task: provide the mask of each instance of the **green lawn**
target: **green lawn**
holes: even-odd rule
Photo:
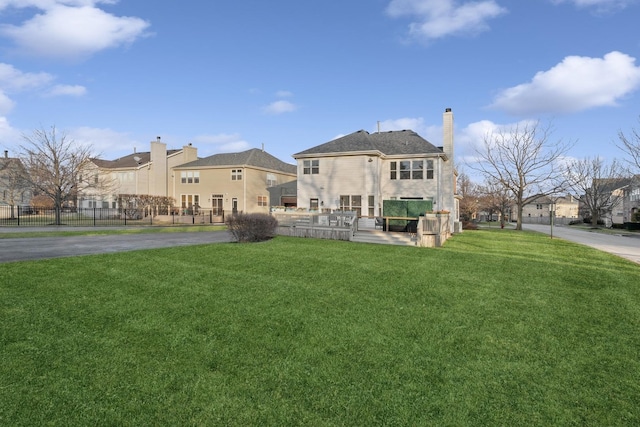
[[[455,236],[441,249],[427,249],[281,237],[259,244],[219,244],[0,265],[0,426],[73,425],[371,426],[560,425],[600,426],[640,425],[640,266],[592,249],[534,233],[484,229]]]

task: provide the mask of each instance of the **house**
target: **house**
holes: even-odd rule
[[[9,152],[5,149],[4,157],[0,157],[0,201],[5,202],[7,206],[29,206],[32,196],[32,191],[27,178],[27,173],[21,160],[18,158],[9,157]]]
[[[629,188],[632,178],[604,178],[602,179],[594,179],[592,185],[582,197],[580,211],[583,217],[587,218],[591,218],[592,214],[591,209],[595,207],[599,207],[599,219],[607,226],[614,224],[621,224],[625,222],[624,217],[624,205],[625,189]]]
[[[173,170],[175,166],[197,160],[197,149],[190,144],[178,149],[167,149],[167,145],[159,137],[150,143],[150,152],[134,152],[126,156],[113,160],[91,159],[90,163],[84,170],[81,179],[94,185],[84,185],[82,193],[78,195],[78,207],[87,208],[118,208],[118,195],[145,195],[169,197],[176,199],[173,183]]]
[[[217,154],[179,165],[173,168],[172,191],[176,196],[178,206],[183,210],[200,209],[211,209],[213,216],[221,219],[225,214],[241,212],[248,213],[268,213],[271,205],[269,188],[296,181],[296,166],[282,161],[261,149],[251,149],[243,152]]]
[[[527,203],[523,205],[522,216],[523,223],[540,223],[549,224],[552,206],[554,210],[554,221],[567,224],[573,220],[577,220],[580,218],[579,211],[579,199],[573,195],[567,194],[568,195],[558,197],[545,195],[541,195],[531,198]],[[510,211],[514,213],[517,212],[515,204]]]
[[[450,212],[450,229],[454,232],[454,223],[458,221],[458,198],[456,194],[456,173],[453,162],[453,113],[448,107],[443,114],[443,147],[436,147],[412,130],[381,132],[371,133],[361,130],[292,155],[297,160],[297,206],[314,211],[349,210],[355,211],[362,217],[374,218],[384,216],[383,205],[386,200],[415,200],[430,201],[433,210]]]
[[[636,222],[640,221],[640,175],[635,175],[629,179],[628,185],[623,188],[622,217],[622,222]]]

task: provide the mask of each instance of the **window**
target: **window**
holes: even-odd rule
[[[411,177],[411,162],[409,161],[401,161],[400,164],[400,178],[401,180],[410,179]]]
[[[269,173],[267,175],[266,181],[267,187],[272,187],[276,185],[277,185],[276,177],[275,174]]]
[[[181,182],[182,184],[186,184],[199,183],[199,171],[184,171],[182,172],[181,173]]]
[[[340,209],[343,211],[356,211],[358,216],[361,216],[362,196],[358,195],[348,196],[350,195],[340,195]]]
[[[310,199],[310,210],[316,210],[317,212],[318,208],[319,204],[318,205],[318,200],[317,198],[314,198]]]
[[[232,169],[231,172],[231,177],[232,181],[237,181],[242,180],[242,169]]]
[[[319,174],[319,160],[304,160],[303,163],[303,174]]]
[[[374,217],[375,215],[375,198],[373,195],[369,195],[368,198],[368,216],[370,217]]]
[[[390,163],[390,179],[393,180],[399,179],[404,180],[423,180],[425,175],[425,160],[404,160],[398,162],[394,161]],[[426,160],[426,179],[433,179],[434,174],[433,167],[433,160]]]
[[[266,196],[258,196],[258,206],[268,206],[268,197]]]
[[[182,195],[181,196],[181,207],[184,209],[192,209],[195,205],[195,207],[199,207],[199,195],[184,194]]]

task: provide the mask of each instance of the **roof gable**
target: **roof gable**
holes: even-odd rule
[[[298,156],[305,156],[317,154],[342,154],[358,152],[377,152],[387,155],[441,154],[444,153],[442,149],[435,146],[412,130],[380,132],[371,134],[365,130],[361,130],[350,134],[293,155],[294,159]]]
[[[203,158],[179,166],[175,168],[213,167],[242,167],[251,166],[259,168],[269,169],[291,174],[296,174],[297,166],[286,163],[266,152],[259,149],[251,149],[246,151],[235,153],[223,153],[215,154],[211,156]]]

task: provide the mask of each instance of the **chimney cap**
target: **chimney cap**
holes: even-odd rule
[[[451,108],[447,108],[446,107],[445,112],[450,112],[453,110]]]
[[[161,139],[161,137],[159,136],[157,136],[157,141],[160,141]]]

